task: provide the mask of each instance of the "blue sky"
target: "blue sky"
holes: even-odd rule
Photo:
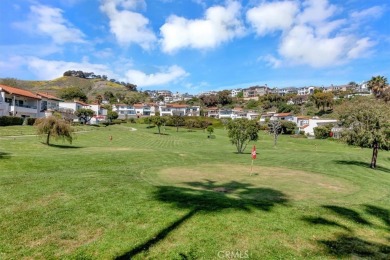
[[[359,83],[376,75],[390,76],[390,2],[386,0],[287,0],[283,1],[253,0],[239,1],[225,0],[47,0],[0,0],[0,77],[10,77],[33,80],[48,80],[60,77],[65,70],[92,71],[118,80],[137,84],[139,89],[168,89],[172,91],[195,93],[206,91],[248,87],[255,84],[277,87],[342,84],[354,81]]]

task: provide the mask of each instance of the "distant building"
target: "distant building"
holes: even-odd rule
[[[254,86],[244,89],[243,90],[243,97],[246,98],[251,98],[260,96],[264,96],[264,95],[268,94],[269,90],[270,89],[266,86]]]
[[[240,92],[242,92],[242,89],[234,89],[232,90],[231,91],[231,97],[237,97]]]
[[[301,87],[303,88],[299,88],[297,92],[298,95],[310,95],[314,94],[315,87]]]

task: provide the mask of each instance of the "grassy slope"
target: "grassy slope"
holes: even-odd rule
[[[383,259],[390,254],[390,154],[383,151],[379,155],[379,169],[374,171],[368,168],[370,150],[353,148],[332,141],[297,139],[282,136],[276,148],[272,147],[271,137],[263,134],[257,143],[258,153],[253,176],[249,176],[250,154],[236,155],[223,130],[216,130],[216,139],[209,140],[202,131],[193,132],[166,130],[167,135],[154,135],[155,129],[145,129],[145,125],[133,125],[139,131],[132,131],[124,125],[104,128],[91,128],[92,132],[79,133],[71,148],[43,146],[37,137],[0,138],[0,220],[0,259],[28,257],[39,258],[91,258],[108,259],[123,255],[139,258],[166,259],[217,258],[219,251],[248,252],[253,259],[266,258],[310,258],[366,256]],[[215,187],[226,189],[227,193],[215,191]]]
[[[38,92],[46,92],[58,96],[59,91],[64,88],[74,86],[79,87],[85,92],[88,97],[93,98],[98,94],[102,94],[106,91],[110,91],[114,93],[120,92],[125,93],[129,93],[124,86],[121,85],[114,82],[98,80],[99,79],[86,79],[75,77],[60,77],[54,80],[42,81],[35,81],[21,80],[17,80],[17,86],[31,91]]]

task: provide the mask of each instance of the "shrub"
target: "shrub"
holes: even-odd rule
[[[319,126],[314,128],[314,134],[316,139],[325,139],[329,137],[329,134],[331,130],[332,129],[326,126]]]
[[[34,124],[37,119],[35,118],[27,118],[27,125],[34,125]]]
[[[19,117],[7,116],[2,116],[4,117],[0,117],[0,126],[7,126],[18,125],[22,125],[24,121],[24,118]]]
[[[295,131],[296,125],[295,123],[290,121],[283,120],[281,121],[282,125],[282,133],[288,135],[290,135],[294,133]]]

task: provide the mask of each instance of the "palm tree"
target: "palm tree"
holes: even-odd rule
[[[367,84],[369,89],[372,90],[372,91],[376,98],[380,98],[381,97],[384,90],[386,89],[387,85],[387,78],[383,76],[374,76],[376,77],[372,77],[371,80],[369,80]]]

